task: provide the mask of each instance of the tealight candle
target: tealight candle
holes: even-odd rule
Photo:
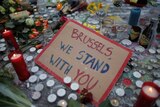
[[[157,49],[156,51],[159,55],[160,53],[160,49]]]
[[[2,52],[6,50],[8,48],[4,47],[0,47],[0,51]]]
[[[37,80],[37,76],[36,75],[32,75],[31,77],[30,75],[29,82],[31,83],[35,83]]]
[[[35,47],[31,47],[29,51],[32,53],[36,51],[36,48]]]
[[[145,51],[145,48],[141,46],[136,46],[135,49],[135,51],[141,53]]]
[[[143,84],[143,81],[139,80],[138,79],[135,83],[137,87],[141,88]]]
[[[54,94],[50,94],[47,98],[48,102],[51,103],[55,102],[57,98],[58,97]]]
[[[61,88],[57,90],[57,95],[60,97],[62,97],[66,95],[66,90],[62,88]]]
[[[59,102],[58,100],[57,106],[63,107],[67,107],[68,104],[67,103],[65,100],[60,100]]]
[[[72,81],[71,77],[67,76],[66,77],[65,76],[63,80],[66,85],[70,86],[71,81]]]
[[[46,83],[48,87],[50,87],[54,86],[55,82],[54,80],[48,80],[47,83]]]
[[[38,54],[42,52],[41,51],[44,49],[38,49],[37,52]]]
[[[139,72],[135,71],[134,73],[133,71],[133,76],[136,78],[141,78],[141,74]]]
[[[156,49],[152,48],[151,48],[148,50],[150,54],[155,54],[156,53]]]
[[[33,56],[28,56],[27,58],[26,56],[26,61],[29,62],[33,60]]]
[[[0,45],[0,49],[2,47],[5,47],[5,43],[1,43]]]
[[[116,94],[121,97],[125,95],[125,93],[124,89],[121,88],[117,88],[116,90]]]
[[[8,56],[6,56],[2,59],[5,61],[9,61],[9,60]]]
[[[74,93],[72,93],[68,95],[68,99],[70,99],[77,100],[77,95]]]
[[[31,68],[31,72],[34,73],[38,72],[39,68],[38,66],[35,66]]]
[[[142,87],[140,94],[137,101],[134,106],[135,107],[152,107],[156,100],[159,96],[159,92],[160,90],[158,86],[156,84],[152,82],[145,82]]]
[[[32,97],[33,100],[37,100],[41,97],[41,93],[37,91],[35,92],[33,92]]]
[[[77,91],[79,88],[79,84],[75,82],[73,82],[70,87],[72,89],[70,90]]]
[[[43,81],[44,80],[47,78],[47,74],[41,74],[39,77],[39,79]]]
[[[111,99],[110,102],[113,107],[118,107],[120,104],[120,102],[116,99]]]
[[[35,88],[36,91],[42,91],[44,89],[44,85],[40,83],[36,85]]]
[[[132,42],[130,40],[126,39],[125,39],[121,41],[122,44],[126,46],[128,46],[132,44]]]

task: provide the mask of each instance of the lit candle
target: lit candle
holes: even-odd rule
[[[18,76],[19,80],[23,81],[27,80],[30,76],[30,74],[27,69],[27,67],[22,54],[18,52],[13,52],[9,54],[8,57],[12,64]]]
[[[14,50],[19,50],[19,46],[16,41],[16,39],[15,39],[13,34],[12,31],[8,30],[4,30],[4,32],[2,34],[3,37],[7,43],[8,47],[12,49],[15,48]]]
[[[65,100],[60,100],[57,104],[58,106],[63,107],[67,107],[68,104],[67,103]]]
[[[142,89],[136,103],[135,103],[134,107],[152,107],[156,100],[159,96],[159,92],[160,90],[158,86],[152,82],[145,82],[142,87]]]

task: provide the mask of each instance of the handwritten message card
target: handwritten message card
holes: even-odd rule
[[[39,65],[44,69],[51,74],[57,79],[62,82],[62,81],[65,76],[66,75],[71,76],[74,81],[78,82],[80,86],[80,91],[84,88],[88,89],[93,94],[94,102],[97,105],[103,101],[108,95],[114,85],[122,73],[124,68],[126,65],[131,56],[131,52],[130,50],[111,40],[85,27],[73,21],[67,21],[59,31],[53,38],[46,48],[38,55],[35,61]]]

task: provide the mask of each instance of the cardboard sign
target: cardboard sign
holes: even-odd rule
[[[131,52],[130,50],[111,40],[87,28],[76,22],[72,21],[67,21],[59,31],[53,38],[51,41],[42,52],[38,55],[36,59],[36,63],[47,71],[60,81],[63,82],[63,78],[67,75],[72,77],[73,81],[78,82],[80,86],[80,91],[84,88],[88,89],[89,92],[92,92],[94,100],[94,103],[97,105],[103,101],[108,95],[114,85],[122,73],[123,70],[131,56]]]

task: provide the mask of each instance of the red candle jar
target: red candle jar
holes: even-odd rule
[[[12,64],[18,76],[19,80],[23,81],[27,80],[30,76],[30,74],[27,68],[27,66],[25,62],[22,54],[20,53],[22,52],[15,51],[11,53],[8,55],[8,57]]]
[[[16,41],[16,39],[15,39],[13,34],[11,30],[4,30],[3,34],[2,32],[2,37],[4,38],[7,43],[7,45],[8,45],[10,49],[15,50],[19,50],[19,46]],[[13,49],[14,48],[16,49]]]
[[[145,82],[142,87],[141,91],[136,103],[135,103],[134,107],[153,107],[153,105],[158,97],[159,97],[160,89],[159,88],[155,83],[151,82]]]

